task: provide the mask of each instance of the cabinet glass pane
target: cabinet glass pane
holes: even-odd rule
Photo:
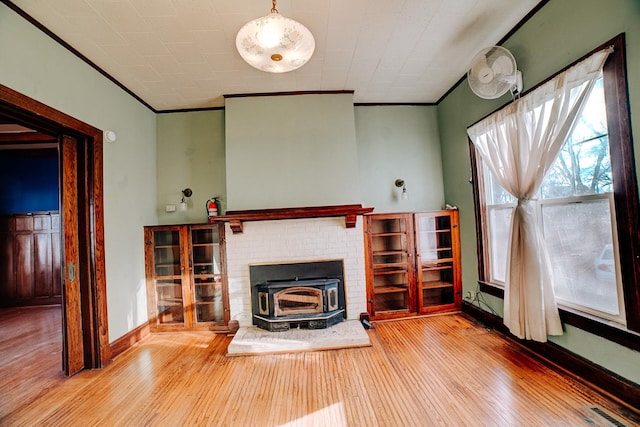
[[[374,304],[376,312],[387,311],[408,310],[409,306],[409,294],[408,271],[400,269],[381,269],[374,272]]]
[[[191,240],[192,244],[194,296],[196,322],[213,322],[220,325],[224,325],[224,313],[222,303],[222,284],[220,266],[219,238],[217,228],[212,226],[204,228],[192,228],[191,233]]]
[[[420,216],[418,219],[418,252],[421,256],[422,261],[433,261],[452,258],[451,222],[449,217],[440,217]]]
[[[374,288],[385,286],[397,286],[404,287],[408,286],[408,272],[404,269],[376,269],[374,272]]]
[[[177,230],[163,230],[154,232],[155,272],[156,276],[176,276],[181,274],[180,244],[179,233]]]
[[[452,305],[456,303],[455,263],[454,256],[454,249],[452,215],[417,214],[416,221],[417,249],[419,262],[418,271],[418,295],[421,312],[431,312],[437,310],[439,306]]]
[[[158,322],[162,324],[177,323],[183,323],[184,321],[183,301],[182,288],[182,284],[180,279],[168,280],[159,280],[156,281],[157,308],[158,318]]]
[[[407,252],[399,252],[395,253],[387,252],[379,252],[373,254],[373,262],[376,267],[382,266],[395,265],[406,265],[408,261],[408,256]]]
[[[220,280],[215,281],[212,277],[210,282],[202,282],[196,283],[194,287],[196,306],[196,322],[213,322],[220,325],[224,325],[224,314],[222,302],[222,285]]]
[[[156,230],[154,234],[155,279],[157,307],[156,306],[158,322],[162,324],[184,323],[184,316],[181,271],[180,235],[178,230]]]
[[[372,249],[375,255],[387,253],[396,251],[400,251],[407,252],[407,240],[405,234],[392,234],[390,235],[382,235],[374,236],[372,240]]]
[[[454,293],[453,286],[443,288],[423,289],[423,293],[422,297],[423,303],[423,308],[427,308],[441,305],[452,304],[454,303]]]
[[[196,245],[201,244],[205,244],[218,243],[217,228],[213,227],[209,227],[205,228],[192,228],[192,244]]]
[[[425,308],[441,305],[454,303],[454,271],[452,262],[448,262],[427,266],[423,266],[421,273],[422,280],[421,284],[422,298],[422,307]]]
[[[180,242],[179,230],[158,230],[154,232],[154,238],[156,247],[169,246],[179,246]]]
[[[399,233],[406,233],[407,228],[406,225],[406,220],[403,218],[393,218],[389,219],[378,219],[372,220],[371,224],[371,228],[370,232],[375,235],[376,234]]]
[[[409,298],[407,289],[403,292],[399,292],[380,294],[376,295],[374,302],[374,307],[377,313],[383,312],[398,311],[408,311],[408,302]]]

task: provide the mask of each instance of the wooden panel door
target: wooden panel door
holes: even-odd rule
[[[77,142],[73,137],[65,136],[61,140],[62,174],[61,200],[63,251],[62,277],[63,289],[62,295],[63,301],[63,335],[65,354],[63,358],[63,369],[67,375],[73,375],[84,368],[83,322],[81,307],[80,284],[80,271],[78,212],[78,180],[77,173],[78,167]]]
[[[16,233],[15,238],[15,251],[16,255],[15,260],[17,261],[16,270],[16,280],[15,284],[16,290],[16,299],[21,300],[27,300],[33,298],[33,284],[34,280],[33,273],[34,269],[33,250],[33,236],[31,231],[23,233]]]
[[[0,262],[0,306],[3,306],[16,298],[16,288],[15,249],[15,234],[13,231],[14,220],[11,218],[3,221],[3,228],[0,232],[0,256],[4,262]]]
[[[53,270],[52,263],[52,246],[51,241],[52,235],[49,230],[44,232],[34,233],[34,298],[52,297],[52,279],[51,275]]]
[[[0,306],[10,307],[60,303],[60,253],[59,213],[33,213],[21,214],[3,215],[0,221],[0,292]]]
[[[62,291],[61,286],[61,245],[60,222],[60,214],[52,214],[52,226],[51,249],[52,265],[51,278],[52,282],[51,289],[52,296],[60,296]]]

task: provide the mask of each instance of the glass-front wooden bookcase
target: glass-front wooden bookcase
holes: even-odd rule
[[[413,235],[413,222],[410,215],[402,214],[376,214],[366,216],[365,227],[367,254],[366,260],[367,270],[368,305],[369,313],[375,313],[375,317],[381,318],[404,317],[415,313],[415,273]]]
[[[206,323],[211,323],[218,326],[224,326],[224,316],[220,251],[220,245],[218,231],[218,226],[190,226],[191,251],[193,266],[192,274],[194,310],[194,320],[195,324]]]
[[[187,329],[204,330],[226,330],[229,318],[227,286],[224,271],[224,226],[216,224],[195,225],[153,226],[144,227],[147,288],[147,303],[150,327],[152,331],[171,331]]]
[[[432,212],[407,213],[371,214],[365,216],[365,239],[368,312],[372,319],[384,319],[447,311],[458,311],[461,306],[461,282],[458,210],[452,209]]]
[[[459,309],[461,304],[461,281],[458,215],[458,210],[447,210],[442,212],[432,213],[415,213],[417,276],[418,312],[423,313],[453,309]]]

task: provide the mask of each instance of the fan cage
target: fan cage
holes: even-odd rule
[[[485,99],[493,99],[498,98],[514,88],[517,83],[517,74],[518,72],[515,59],[509,50],[500,46],[493,46],[481,50],[473,59],[468,73],[468,80],[471,90],[478,96]],[[482,82],[479,77],[480,73],[486,70],[487,66],[490,70],[494,74],[489,82]],[[508,71],[503,67],[508,66]]]

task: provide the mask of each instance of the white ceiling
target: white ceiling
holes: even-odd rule
[[[497,44],[541,0],[279,0],[276,7],[282,15],[299,21],[310,29],[316,40],[316,50],[311,60],[297,71],[281,74],[270,74],[259,71],[244,63],[235,49],[236,33],[246,22],[269,13],[272,2],[265,0],[12,0],[16,5],[90,60],[157,111],[224,106],[223,95],[250,93],[353,90],[355,103],[435,103],[466,73],[474,54],[482,48]]]

